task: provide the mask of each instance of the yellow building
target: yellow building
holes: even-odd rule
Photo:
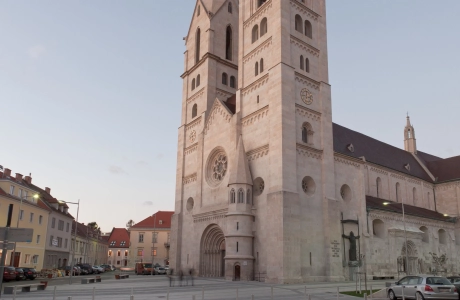
[[[51,211],[48,206],[41,201],[36,193],[32,188],[32,179],[29,175],[24,177],[18,173],[12,178],[10,169],[5,169],[0,175],[0,227],[5,227],[6,225],[9,204],[13,204],[13,209],[11,227],[28,228],[33,229],[33,240],[27,243],[25,242],[17,243],[13,260],[13,251],[7,251],[7,264],[19,267],[33,267],[40,271],[43,267],[48,220]]]

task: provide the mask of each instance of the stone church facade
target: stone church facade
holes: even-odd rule
[[[404,134],[404,150],[386,144],[332,122],[331,87],[328,83],[328,63],[325,0],[197,0],[188,33],[184,39],[186,44],[181,123],[178,135],[175,211],[172,220],[170,267],[179,270],[194,269],[199,276],[223,277],[229,280],[263,280],[276,283],[290,283],[310,281],[352,280],[358,268],[365,269],[370,278],[433,271],[451,273],[460,271],[457,261],[460,241],[460,229],[455,218],[460,212],[460,157],[442,159],[417,150],[414,130],[408,116]],[[434,264],[431,252],[449,258],[444,264]]]

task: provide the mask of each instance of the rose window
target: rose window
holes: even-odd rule
[[[220,182],[224,177],[226,173],[227,169],[227,157],[223,154],[219,154],[215,160],[213,166],[213,179],[216,181]]]

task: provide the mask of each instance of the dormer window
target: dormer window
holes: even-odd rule
[[[354,145],[350,143],[350,144],[347,145],[347,149],[351,152],[353,153],[354,151]]]
[[[163,222],[162,220],[159,220],[159,223],[160,225],[164,223]]]
[[[120,246],[125,246],[126,242],[125,241],[121,241]]]
[[[410,164],[408,163],[403,166],[406,168],[409,172],[410,170]]]
[[[111,247],[115,246],[116,242],[117,241],[112,241],[110,244]]]

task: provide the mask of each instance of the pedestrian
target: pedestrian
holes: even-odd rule
[[[189,268],[189,273],[191,281],[191,285],[193,286],[194,285],[193,276],[194,275],[193,272],[194,272],[192,268],[190,270]]]
[[[180,286],[182,286],[183,274],[182,270],[179,270],[178,273],[179,278],[179,282]]]
[[[169,276],[168,274],[169,279],[170,287],[173,286],[174,286],[174,280],[173,282],[174,278],[173,277],[174,269],[170,269]]]

